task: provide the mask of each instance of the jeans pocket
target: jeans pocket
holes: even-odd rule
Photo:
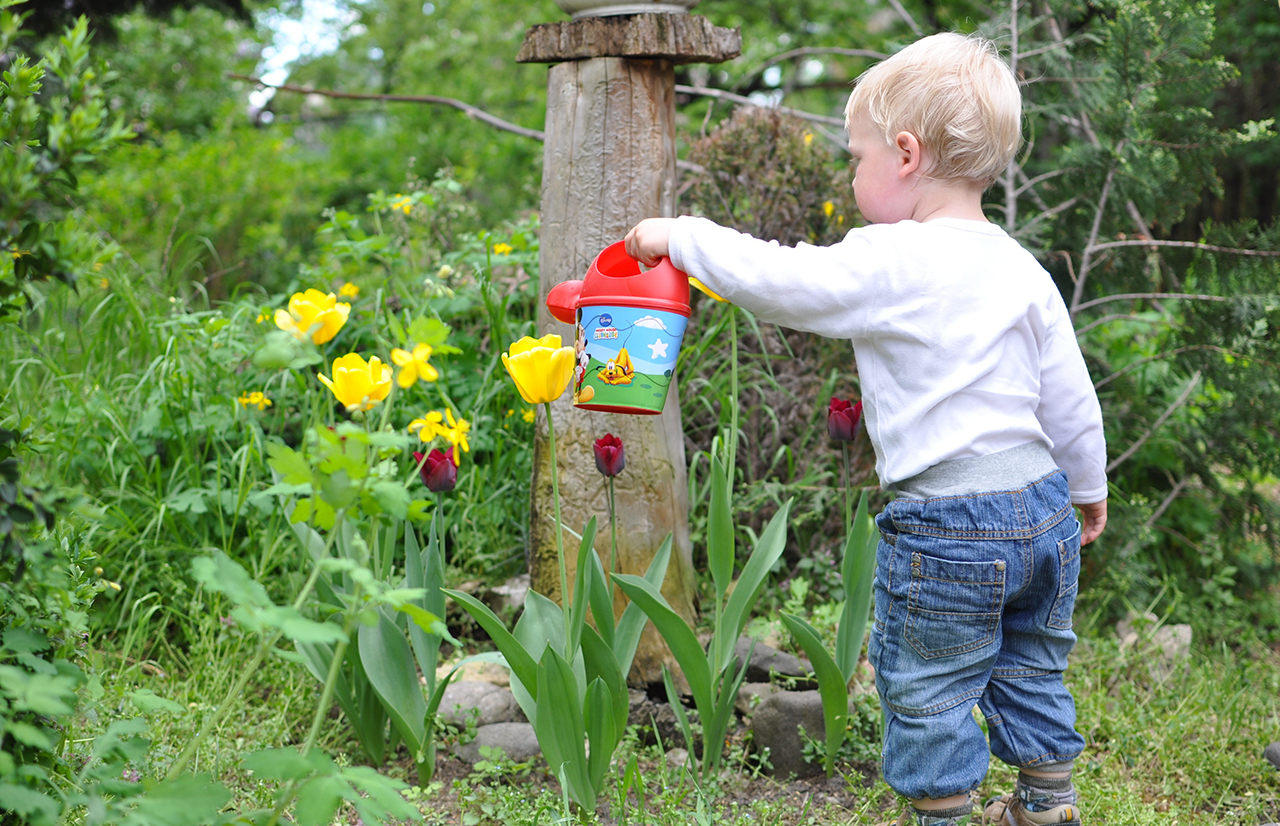
[[[1078,590],[1078,583],[1081,561],[1081,526],[1077,521],[1075,529],[1071,535],[1057,543],[1059,565],[1057,594],[1052,605],[1047,623],[1049,627],[1061,630],[1071,630],[1074,605]]]
[[[1002,561],[960,562],[932,557],[918,552],[912,554],[905,637],[922,658],[931,659],[965,653],[984,647],[994,641],[1004,601],[1006,563]]]

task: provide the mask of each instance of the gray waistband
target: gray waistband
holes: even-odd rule
[[[1057,467],[1046,444],[1036,441],[984,456],[943,461],[914,476],[893,485],[891,489],[906,497],[919,499],[970,494],[979,492],[1018,489],[1054,471]]]

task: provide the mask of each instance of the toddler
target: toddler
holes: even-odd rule
[[[1019,769],[1016,791],[993,810],[1009,825],[1081,823],[1070,772],[1085,743],[1075,729],[1074,699],[1064,686],[1082,546],[1099,537],[1106,523],[1106,455],[1100,408],[1060,292],[1036,259],[982,214],[981,195],[1007,167],[1020,143],[1021,97],[1015,78],[987,40],[942,33],[918,41],[860,76],[846,108],[857,205],[871,225],[853,230],[832,247],[781,247],[695,217],[644,220],[625,237],[628,253],[651,267],[662,256],[726,299],[777,325],[851,340],[860,377],[865,419],[882,487],[898,495],[879,516],[874,618],[869,651],[884,712],[883,776],[911,804],[917,825],[970,824],[971,795],[988,771],[988,742],[971,712],[977,703],[986,719],[992,754]]]

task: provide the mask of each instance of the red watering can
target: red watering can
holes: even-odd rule
[[[591,264],[584,279],[563,282],[552,289],[547,298],[548,309],[556,319],[575,326],[575,350],[577,358],[572,384],[575,406],[583,409],[617,413],[656,414],[662,412],[690,311],[688,276],[663,258],[655,268],[642,272],[639,263],[627,254],[622,241],[605,248]]]

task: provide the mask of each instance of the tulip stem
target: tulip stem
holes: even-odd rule
[[[550,402],[544,402],[547,418],[555,521],[553,528],[555,536],[561,588],[561,604],[565,627],[565,661],[573,662],[573,653],[570,649],[572,640],[569,596],[567,587],[568,577],[563,544],[560,497],[558,490],[558,476],[555,435]]]
[[[850,481],[850,447],[848,442],[842,442],[843,466],[844,483],[845,517],[846,532],[852,531],[852,503]]]
[[[617,535],[616,512],[614,490],[614,477],[611,476],[607,478],[609,499],[609,506],[612,540],[608,574],[610,605],[612,610],[615,594],[615,585],[612,578],[616,571],[617,543]]]

